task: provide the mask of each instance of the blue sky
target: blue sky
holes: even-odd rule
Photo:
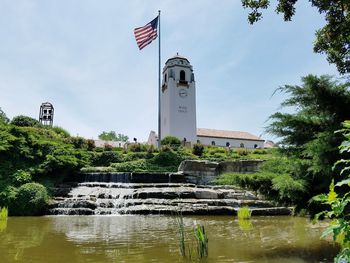
[[[65,128],[73,135],[95,138],[103,131],[113,130],[145,142],[150,130],[157,130],[157,80],[158,54],[156,41],[139,52],[133,34],[133,28],[142,26],[153,19],[161,9],[162,65],[177,52],[189,59],[194,69],[197,93],[197,127],[246,131],[259,135],[263,133],[267,118],[278,109],[284,95],[278,94],[271,98],[273,91],[283,84],[300,84],[300,78],[308,73],[338,75],[335,67],[327,63],[325,55],[313,53],[314,32],[324,24],[323,17],[305,1],[297,1],[297,13],[292,22],[283,22],[282,16],[274,13],[273,8],[265,12],[263,20],[252,26],[247,23],[247,10],[243,9],[239,0],[175,0],[133,0],[127,1],[105,0],[101,1],[89,0],[0,0],[0,106],[10,118],[22,114],[38,118],[40,103],[48,101],[54,104],[55,110],[54,124]],[[273,138],[264,133],[263,138]]]

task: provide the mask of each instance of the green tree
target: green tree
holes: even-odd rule
[[[107,132],[103,131],[98,137],[99,139],[107,141],[120,141],[127,142],[129,138],[128,136],[120,133],[116,134],[116,132],[114,131]]]
[[[316,39],[314,45],[314,52],[321,53],[326,53],[328,62],[335,64],[340,73],[350,73],[350,12],[350,0],[309,0],[312,6],[318,9],[319,13],[323,15],[326,22],[324,27],[316,31]],[[241,0],[244,8],[250,8],[252,12],[248,15],[248,19],[251,24],[256,22],[262,18],[262,9],[267,9],[270,5],[270,0]],[[295,13],[295,5],[298,0],[279,0],[275,11],[278,13],[282,13],[285,21],[290,21]]]
[[[164,137],[161,141],[161,145],[168,145],[168,146],[177,148],[178,147],[181,145],[181,140],[174,136],[168,136]]]
[[[287,113],[277,112],[270,117],[271,123],[267,128],[267,131],[281,138],[281,150],[283,154],[294,161],[292,176],[296,180],[302,179],[306,181],[310,190],[304,201],[306,201],[314,195],[326,192],[333,176],[339,175],[339,170],[332,170],[332,167],[336,160],[340,159],[338,148],[342,140],[341,134],[334,134],[334,132],[342,128],[341,123],[350,118],[350,112],[345,109],[350,109],[350,101],[349,82],[341,83],[334,80],[329,76],[323,76],[319,77],[311,75],[302,78],[302,86],[295,86],[287,85],[278,89],[286,94],[290,97],[282,103],[281,107],[294,107],[294,113]]]
[[[7,117],[5,113],[1,108],[0,106],[0,122],[7,123],[9,122],[9,119]]]
[[[39,121],[33,118],[27,116],[21,115],[19,116],[17,116],[12,119],[11,124],[14,125],[22,127],[31,127],[40,126],[40,125]]]

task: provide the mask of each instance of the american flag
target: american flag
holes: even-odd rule
[[[137,44],[140,50],[142,49],[149,44],[155,39],[157,38],[157,33],[158,19],[158,15],[157,17],[147,24],[145,26],[136,28],[135,27],[134,32]]]

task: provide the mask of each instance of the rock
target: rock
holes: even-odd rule
[[[223,198],[224,196],[222,192],[210,189],[205,190],[199,189],[195,191],[195,197],[198,199],[216,199]]]
[[[256,172],[259,170],[259,166],[265,161],[262,160],[239,160],[235,161],[228,161],[220,162],[217,167],[216,171],[218,174],[234,172],[237,173],[251,173]]]

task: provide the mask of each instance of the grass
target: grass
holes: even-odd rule
[[[1,208],[0,206],[0,232],[1,232],[6,229],[7,225],[8,211],[8,209],[6,208]]]
[[[240,229],[244,231],[248,231],[252,229],[253,226],[250,220],[251,216],[251,212],[252,213],[248,206],[242,206],[244,207],[240,207],[237,213],[238,218],[238,222]]]
[[[8,209],[4,207],[5,208],[0,208],[0,221],[7,220],[8,216]]]
[[[195,235],[197,242],[197,250],[198,256],[199,258],[203,258],[208,256],[208,239],[206,235],[205,230],[203,225],[197,224],[195,227]]]
[[[187,258],[191,261],[195,259],[195,258],[200,259],[204,258],[208,256],[208,238],[206,234],[204,226],[200,224],[196,224],[194,230],[194,237],[196,241],[196,249],[193,243],[193,239],[186,239],[186,234],[184,226],[183,217],[181,213],[178,213],[176,217],[175,216],[178,229],[179,244],[180,252],[183,258]],[[194,253],[197,252],[197,254]]]
[[[251,213],[252,213],[250,209],[248,208],[250,207],[244,206],[242,207],[240,207],[237,213],[238,218],[239,220],[243,220],[250,219],[251,217]]]
[[[178,227],[179,245],[180,251],[182,256],[185,257],[186,257],[185,233],[184,228],[183,218],[181,214],[177,214],[179,215],[174,218],[176,218],[176,222]]]

